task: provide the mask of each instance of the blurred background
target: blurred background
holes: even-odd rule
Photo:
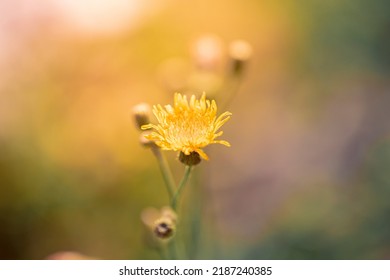
[[[139,133],[132,118],[132,107],[138,103],[171,104],[174,91],[214,94],[234,116],[224,127],[223,139],[232,143],[231,149],[217,144],[206,149],[211,161],[201,163],[193,179],[199,182],[187,190],[181,215],[197,220],[197,228],[188,242],[198,249],[190,258],[210,259],[390,259],[390,78],[390,3],[384,0],[285,0],[205,1],[152,0],[82,1],[52,0],[39,4],[31,0],[4,1],[0,2],[0,259],[43,259],[57,252],[71,251],[99,259],[154,259],[160,257],[144,243],[145,229],[140,220],[142,209],[152,206],[159,208],[168,203],[162,178],[152,153],[138,144]],[[244,56],[244,68],[238,78],[232,74],[232,42],[238,39],[245,40],[253,47],[250,58]],[[183,170],[172,151],[167,155],[178,179]],[[238,93],[230,99],[232,90]]]

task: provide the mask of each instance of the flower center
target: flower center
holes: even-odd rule
[[[167,125],[169,140],[172,144],[175,144],[189,146],[195,146],[199,147],[199,143],[200,144],[204,143],[208,136],[210,132],[210,120],[209,116],[190,110],[192,111],[185,111],[177,112],[167,118]]]

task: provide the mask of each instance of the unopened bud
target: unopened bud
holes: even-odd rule
[[[174,235],[175,231],[176,230],[175,225],[172,220],[166,217],[162,217],[155,222],[154,232],[158,238],[166,239],[171,237]]]
[[[208,70],[217,68],[221,61],[222,53],[222,42],[220,38],[214,35],[204,35],[197,40],[194,44],[193,49],[193,54],[197,65],[200,69],[204,69]]]
[[[229,49],[229,54],[231,58],[232,62],[232,70],[231,68],[232,74],[240,75],[242,73],[246,63],[250,58],[252,54],[252,49],[251,45],[247,42],[243,40],[236,40],[231,43]]]
[[[150,231],[155,238],[156,236],[159,241],[167,240],[174,235],[176,231],[177,215],[170,207],[166,206],[160,210],[153,208],[148,208],[142,211],[141,218],[143,222],[150,230]]]
[[[150,105],[146,103],[141,103],[133,107],[133,113],[137,127],[137,128],[141,129],[142,126],[150,123],[150,119],[151,111]]]

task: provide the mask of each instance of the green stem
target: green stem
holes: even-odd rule
[[[190,176],[192,170],[192,166],[190,166],[186,165],[183,177],[179,184],[179,185],[171,200],[171,207],[176,213],[179,199],[182,192]],[[179,258],[184,256],[183,245],[181,241],[183,240],[179,240],[177,235],[172,241],[171,247],[174,252],[177,252]]]
[[[179,259],[178,254],[176,238],[175,236],[174,239],[170,241],[171,242],[167,245],[168,247],[169,255],[169,259],[172,260],[177,260]]]
[[[175,183],[170,169],[167,161],[160,149],[156,146],[157,147],[152,147],[152,151],[155,156],[157,159],[163,178],[165,182],[170,199],[172,199],[173,195],[174,195]]]
[[[184,174],[182,179],[177,189],[172,198],[171,202],[171,206],[174,211],[178,210],[177,209],[177,206],[178,200],[180,196],[182,191],[188,180],[192,169],[192,166],[186,165]]]

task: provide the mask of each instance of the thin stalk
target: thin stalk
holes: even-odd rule
[[[174,195],[175,185],[174,179],[170,169],[167,161],[165,157],[159,148],[156,146],[157,147],[152,147],[152,151],[155,156],[157,159],[165,184],[166,185],[170,200],[171,199],[172,199]]]
[[[184,188],[187,183],[190,176],[192,170],[192,166],[190,166],[186,165],[183,177],[182,178],[177,189],[172,198],[171,203],[171,207],[176,213],[179,199],[182,192]],[[176,257],[183,258],[184,256],[184,250],[183,243],[182,245],[183,240],[177,236],[175,236],[170,245],[172,246],[171,252],[176,253],[177,253]]]
[[[192,170],[192,166],[186,165],[184,174],[182,179],[177,189],[172,198],[171,203],[171,207],[175,212],[177,209],[177,204],[182,191],[184,188],[189,178],[190,174]]]
[[[173,260],[177,260],[178,258],[178,257],[176,239],[175,241],[176,237],[174,237],[174,239],[169,242],[171,243],[167,244],[168,249],[169,259]]]

